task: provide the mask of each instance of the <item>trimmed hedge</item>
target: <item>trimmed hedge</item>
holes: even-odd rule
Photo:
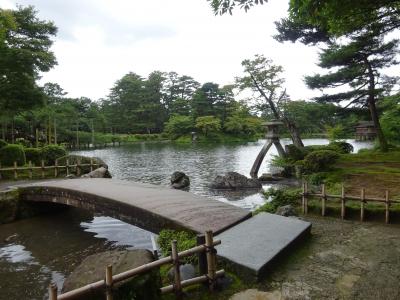
[[[26,161],[25,154],[23,146],[15,144],[8,144],[0,149],[0,161],[3,167],[4,166],[13,166],[14,162],[17,162],[17,165],[21,166],[25,165]]]
[[[328,169],[334,164],[339,157],[339,155],[337,152],[330,150],[320,150],[318,151],[314,151],[306,155],[306,157],[304,158],[302,166],[305,173],[309,173],[318,172]]]
[[[48,145],[42,148],[42,157],[45,162],[46,165],[54,165],[57,158],[59,158],[65,156],[67,153],[64,147],[57,145]]]

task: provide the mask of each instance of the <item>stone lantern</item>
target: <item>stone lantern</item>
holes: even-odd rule
[[[253,178],[258,178],[258,172],[262,162],[266,154],[271,146],[274,145],[277,149],[279,156],[284,157],[285,153],[284,149],[280,142],[278,130],[280,126],[284,124],[281,122],[276,120],[272,120],[272,121],[262,124],[265,125],[267,130],[266,136],[266,142],[265,144],[259,153],[252,167],[250,174]]]

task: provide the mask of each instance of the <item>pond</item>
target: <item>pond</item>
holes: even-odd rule
[[[50,282],[56,282],[60,288],[66,276],[88,255],[110,249],[135,247],[142,248],[151,248],[151,233],[107,216],[99,216],[73,208],[53,215],[37,217],[0,226],[0,288],[7,299],[47,299],[47,287]],[[222,175],[229,171],[235,171],[248,176],[254,160],[266,140],[260,140],[252,143],[221,145],[158,143],[141,143],[112,148],[75,152],[75,154],[100,157],[107,163],[114,178],[168,186],[170,175],[175,171],[184,171],[190,178],[191,183],[190,192],[252,210],[266,201],[260,192],[243,193],[217,192],[208,189],[207,185],[218,175]],[[272,156],[277,154],[273,147],[266,157],[259,173],[268,173],[271,169],[270,163]],[[357,142],[350,140],[356,151],[362,148],[368,148],[373,145],[368,142]],[[329,143],[326,139],[304,139],[305,145]],[[289,139],[283,139],[282,144],[290,143]],[[272,185],[268,184],[262,187],[266,189]],[[283,184],[293,184],[291,181]]]

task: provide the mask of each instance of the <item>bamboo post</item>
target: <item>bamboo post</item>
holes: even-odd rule
[[[49,300],[57,300],[57,285],[53,283],[49,285]]]
[[[41,160],[41,175],[43,179],[45,176],[44,160]]]
[[[94,159],[90,158],[90,172],[94,171],[93,170],[93,160]]]
[[[342,183],[341,192],[341,217],[343,221],[345,217],[345,208],[346,210],[345,203],[345,191],[344,186]]]
[[[175,240],[174,239],[171,243],[171,250],[172,248],[171,256],[173,261],[174,269],[174,291],[177,298],[181,298],[182,290],[181,282],[180,269],[179,257],[178,256],[177,241]]]
[[[106,299],[109,300],[113,300],[112,286],[113,284],[112,266],[113,265],[108,265],[106,268],[105,276],[106,290]]]
[[[58,163],[56,159],[54,169],[54,175],[56,179],[58,175]]]
[[[324,216],[325,216],[326,202],[326,189],[325,184],[322,184],[322,191],[321,193],[322,197],[321,195],[322,204],[321,215]]]
[[[33,171],[32,167],[32,163],[30,160],[28,164],[29,164],[29,178],[32,179],[32,175]]]
[[[216,253],[215,249],[213,245],[213,235],[212,231],[207,231],[205,234],[205,238],[207,250],[207,264],[209,283],[209,287],[210,291],[213,291],[215,286],[216,272]]]
[[[80,176],[81,171],[80,164],[80,159],[77,159],[77,161],[76,166],[77,164],[76,169],[76,175],[79,176]]]
[[[389,196],[389,192],[387,189],[385,192],[385,223],[388,224],[389,224],[390,213],[389,211],[390,205]]]
[[[360,221],[363,222],[364,220],[364,211],[365,195],[365,189],[363,188],[361,189],[360,206]]]
[[[204,252],[200,252],[196,255],[198,255],[198,265],[199,273],[202,275],[206,275],[207,273],[207,260],[206,253]],[[203,234],[198,234],[196,237],[196,242],[197,246],[204,245],[205,243],[205,235]]]
[[[14,179],[17,180],[18,179],[17,168],[17,163],[18,162],[14,161]]]
[[[66,159],[66,176],[69,176],[69,159]]]

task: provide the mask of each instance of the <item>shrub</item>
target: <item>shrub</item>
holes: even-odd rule
[[[187,250],[196,246],[196,237],[194,233],[183,231],[166,230],[162,230],[159,234],[158,239],[158,243],[162,252],[163,256],[167,256],[171,255],[171,243],[173,240],[177,240],[177,246],[178,252],[182,251]],[[185,257],[183,260],[187,263],[197,263],[197,256],[195,255],[193,256]]]
[[[298,205],[300,198],[300,189],[275,189],[271,188],[264,192],[264,195],[267,199],[271,197],[271,201],[267,202],[256,210],[254,213],[256,214],[260,212],[265,212],[274,213],[278,207],[288,205]]]
[[[290,145],[286,145],[285,148],[286,154],[288,159],[290,159],[294,161],[303,160],[307,152],[299,148],[293,144],[288,144]]]
[[[42,148],[42,156],[47,166],[48,165],[54,165],[57,158],[59,158],[66,155],[67,153],[65,149],[61,146],[55,145],[48,145]]]
[[[32,163],[36,165],[40,165],[41,163],[42,157],[42,153],[40,149],[38,148],[25,148],[25,152],[26,160],[27,162],[31,161]]]
[[[1,139],[0,140],[0,149],[7,145],[9,144],[5,141]]]
[[[196,122],[195,127],[201,131],[202,131],[205,136],[206,136],[210,133],[215,133],[220,131],[221,129],[221,120],[218,118],[214,116],[204,116],[196,118]]]
[[[30,141],[23,138],[17,138],[15,141],[15,143],[21,145],[25,147],[30,147],[31,145]]]
[[[304,160],[304,171],[307,173],[319,172],[327,169],[338,159],[339,155],[337,152],[330,150],[318,150],[307,154]]]
[[[329,149],[326,150],[331,150],[336,151],[342,154],[348,154],[354,151],[354,147],[350,144],[346,142],[342,141],[339,141],[335,142],[331,142],[328,146]]]
[[[0,149],[0,161],[3,166],[12,166],[16,161],[18,165],[22,166],[24,165],[26,161],[24,149],[21,145],[13,144],[8,144]]]

